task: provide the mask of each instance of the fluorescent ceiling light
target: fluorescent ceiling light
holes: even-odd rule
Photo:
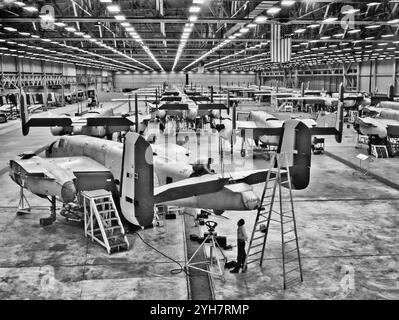
[[[360,9],[356,9],[352,8],[353,9],[349,9],[347,10],[342,12],[342,14],[351,14],[356,13],[360,11]]]
[[[325,36],[320,38],[322,40],[327,40],[331,38],[330,36]]]
[[[375,29],[380,27],[380,25],[368,25],[370,26],[366,26],[365,28],[370,29]]]
[[[357,33],[361,31],[360,29],[356,29],[348,31],[349,34],[352,34]]]
[[[5,30],[12,32],[16,32],[17,30],[17,29],[10,27],[4,27]]]
[[[76,32],[76,29],[73,27],[66,27],[65,30],[69,32]]]
[[[78,31],[73,33],[78,36],[82,36],[85,34],[82,32]]]
[[[328,19],[327,17],[324,21],[323,19],[323,23],[328,23],[333,22],[339,19],[336,17],[329,17]]]
[[[115,15],[115,17],[114,18],[119,21],[123,21],[127,19],[126,18],[124,15]]]
[[[279,13],[282,9],[279,7],[272,7],[268,9],[267,12],[269,14],[275,14]]]
[[[295,29],[294,33],[302,33],[306,31],[306,29],[301,28],[296,30]]]
[[[378,2],[370,2],[372,3],[368,3],[367,6],[371,7],[372,6],[376,6],[382,4]]]
[[[29,12],[38,12],[38,9],[36,7],[32,6],[27,6],[23,7],[23,9]]]
[[[268,18],[265,16],[259,15],[261,16],[257,16],[254,21],[255,23],[260,24],[264,23],[266,22]]]
[[[112,13],[116,13],[120,12],[120,7],[117,5],[108,5],[107,8],[108,11]]]
[[[100,3],[112,3],[112,0],[100,0]]]
[[[26,36],[30,36],[30,33],[24,32],[19,32],[20,35]]]
[[[255,28],[257,25],[258,24],[252,23],[251,23],[246,26],[249,28]]]
[[[124,27],[130,27],[131,26],[130,23],[126,22],[122,22],[121,25]]]
[[[394,34],[384,34],[380,36],[383,38],[394,37]]]
[[[203,4],[204,2],[204,0],[193,0],[193,4]]]
[[[192,6],[189,8],[189,12],[192,13],[199,13],[201,9],[199,6]]]
[[[53,24],[60,27],[64,27],[67,25],[65,23],[61,22],[56,22]]]
[[[198,16],[192,15],[189,17],[189,21],[192,22],[196,22],[198,20]]]
[[[320,26],[319,24],[312,24],[308,26],[308,28],[312,28],[312,29],[316,28]]]
[[[281,2],[281,6],[285,6],[287,7],[291,6],[295,4],[295,1],[293,0],[282,0]]]
[[[24,3],[20,1],[15,1],[14,4],[20,6],[21,7],[25,6],[25,3]]]
[[[396,19],[388,21],[389,24],[395,24],[399,23],[399,19]]]

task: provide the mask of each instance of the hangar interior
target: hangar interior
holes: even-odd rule
[[[337,299],[399,299],[398,171],[399,141],[399,1],[248,0],[2,0],[0,4],[0,299],[65,299],[204,300]],[[236,226],[244,218],[244,226]]]

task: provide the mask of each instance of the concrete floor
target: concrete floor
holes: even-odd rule
[[[214,278],[216,300],[241,299],[399,299],[399,240],[398,225],[399,191],[370,177],[353,174],[355,170],[327,156],[312,156],[311,184],[308,189],[294,193],[299,238],[304,274],[304,283],[285,291],[282,288],[282,275],[280,237],[278,226],[272,228],[263,267],[251,265],[246,274],[231,274],[225,271],[225,281]],[[22,137],[18,122],[0,126],[0,143],[3,147],[0,157],[0,299],[189,299],[189,290],[185,273],[171,274],[178,266],[149,248],[134,234],[128,235],[131,246],[130,251],[109,256],[103,248],[85,239],[81,227],[67,223],[61,218],[51,227],[43,228],[39,227],[39,218],[48,214],[47,202],[32,195],[27,196],[36,210],[29,216],[16,217],[15,213],[18,202],[18,187],[9,179],[6,167],[8,161],[24,151],[37,149],[55,140],[46,128],[33,128],[30,137]],[[149,243],[183,264],[186,258],[183,218],[179,215],[176,220],[165,220],[166,228],[139,232]],[[220,235],[226,235],[230,244],[236,244],[236,223],[239,218],[245,218],[247,233],[251,233],[255,212],[226,212],[223,217],[211,217],[219,223],[217,230]],[[346,129],[344,142],[341,146],[326,138],[326,149],[345,159],[351,159],[360,151],[354,148],[353,140],[354,132]],[[398,159],[378,159],[373,164],[380,163],[375,169],[394,181],[399,174],[399,170],[395,170]],[[250,157],[243,159],[237,156],[234,164],[225,167],[234,169],[269,168],[269,163],[261,158],[251,161]],[[212,155],[217,161],[217,136],[213,133],[212,148]],[[201,136],[201,154],[208,155],[208,147],[203,146],[208,136]],[[230,260],[235,260],[236,250],[224,251]],[[354,285],[346,286],[342,283],[349,277],[354,280]],[[257,186],[256,191],[260,193],[263,186]],[[218,171],[219,167],[216,161],[214,168]],[[196,149],[195,142],[190,148]]]

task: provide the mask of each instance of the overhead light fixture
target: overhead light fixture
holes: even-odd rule
[[[33,12],[37,12],[39,11],[36,7],[32,6],[26,6],[22,8],[27,11],[32,13]]]
[[[100,0],[100,3],[112,3],[112,0]]]
[[[19,32],[20,35],[26,36],[30,36],[30,33],[24,32]]]
[[[370,2],[372,3],[368,3],[367,6],[371,7],[372,6],[376,6],[382,4],[378,2]]]
[[[280,4],[282,5],[280,6],[288,7],[294,5],[296,1],[292,0],[282,0]]]
[[[76,29],[73,27],[66,27],[65,30],[69,32],[76,32]]]
[[[279,13],[282,9],[279,7],[272,7],[268,9],[267,12],[269,14],[273,15]]]
[[[260,24],[264,23],[269,19],[265,16],[262,15],[258,16],[257,16],[254,21],[255,23]]]
[[[307,27],[313,29],[318,27],[321,25],[317,24],[312,24]]]
[[[365,28],[370,29],[374,29],[382,27],[379,25],[370,25],[365,27]]]
[[[192,15],[189,17],[189,21],[192,22],[196,22],[198,20],[198,16],[194,15]]]
[[[13,2],[14,4],[21,7],[25,6],[25,3],[24,3],[20,1],[17,1]]]
[[[193,0],[193,4],[203,4],[204,2],[204,0]]]
[[[383,38],[395,37],[394,36],[394,34],[384,34],[380,36]]]
[[[119,21],[123,21],[127,19],[126,18],[124,15],[115,15],[114,18]]]
[[[249,30],[249,28],[244,28],[246,27],[242,28],[238,31],[243,34],[244,34],[248,32]]]
[[[189,12],[192,13],[199,13],[201,9],[199,6],[192,6],[189,8]]]
[[[131,26],[130,23],[126,22],[122,22],[121,25],[121,26],[126,27],[130,27]]]
[[[10,27],[4,27],[4,30],[6,30],[10,32],[16,32],[17,30],[17,29]]]
[[[119,13],[120,11],[120,7],[117,5],[109,5],[108,4],[107,9],[110,13]]]
[[[83,32],[77,31],[73,33],[78,36],[82,36],[85,34]]]
[[[325,36],[320,38],[322,40],[327,40],[331,38],[330,36]]]
[[[339,19],[336,17],[330,17],[325,19],[324,18],[323,23],[330,23],[335,21]]]
[[[249,28],[255,28],[257,25],[258,24],[252,23],[251,23],[246,26]]]
[[[353,9],[349,9],[347,10],[342,12],[342,14],[349,15],[347,14],[352,14],[356,13],[360,11],[360,9],[359,9],[351,8]]]
[[[393,24],[398,24],[399,23],[399,19],[393,19],[395,20],[391,20],[386,23]]]
[[[54,22],[54,26],[55,25],[59,27],[64,27],[67,25],[63,22]]]
[[[354,29],[347,32],[350,34],[352,34],[356,33],[361,32],[361,29]]]
[[[294,33],[303,33],[307,30],[305,29],[302,28],[295,30]]]

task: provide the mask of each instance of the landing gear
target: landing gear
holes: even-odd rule
[[[48,218],[44,218],[40,219],[40,226],[44,227],[47,226],[52,225],[56,220],[56,197],[54,196],[52,196],[50,201],[51,203],[50,212],[51,210],[50,215]]]
[[[24,189],[22,186],[20,189],[20,198],[18,206],[17,215],[19,216],[29,214],[31,213],[31,207],[25,195],[24,194]]]

